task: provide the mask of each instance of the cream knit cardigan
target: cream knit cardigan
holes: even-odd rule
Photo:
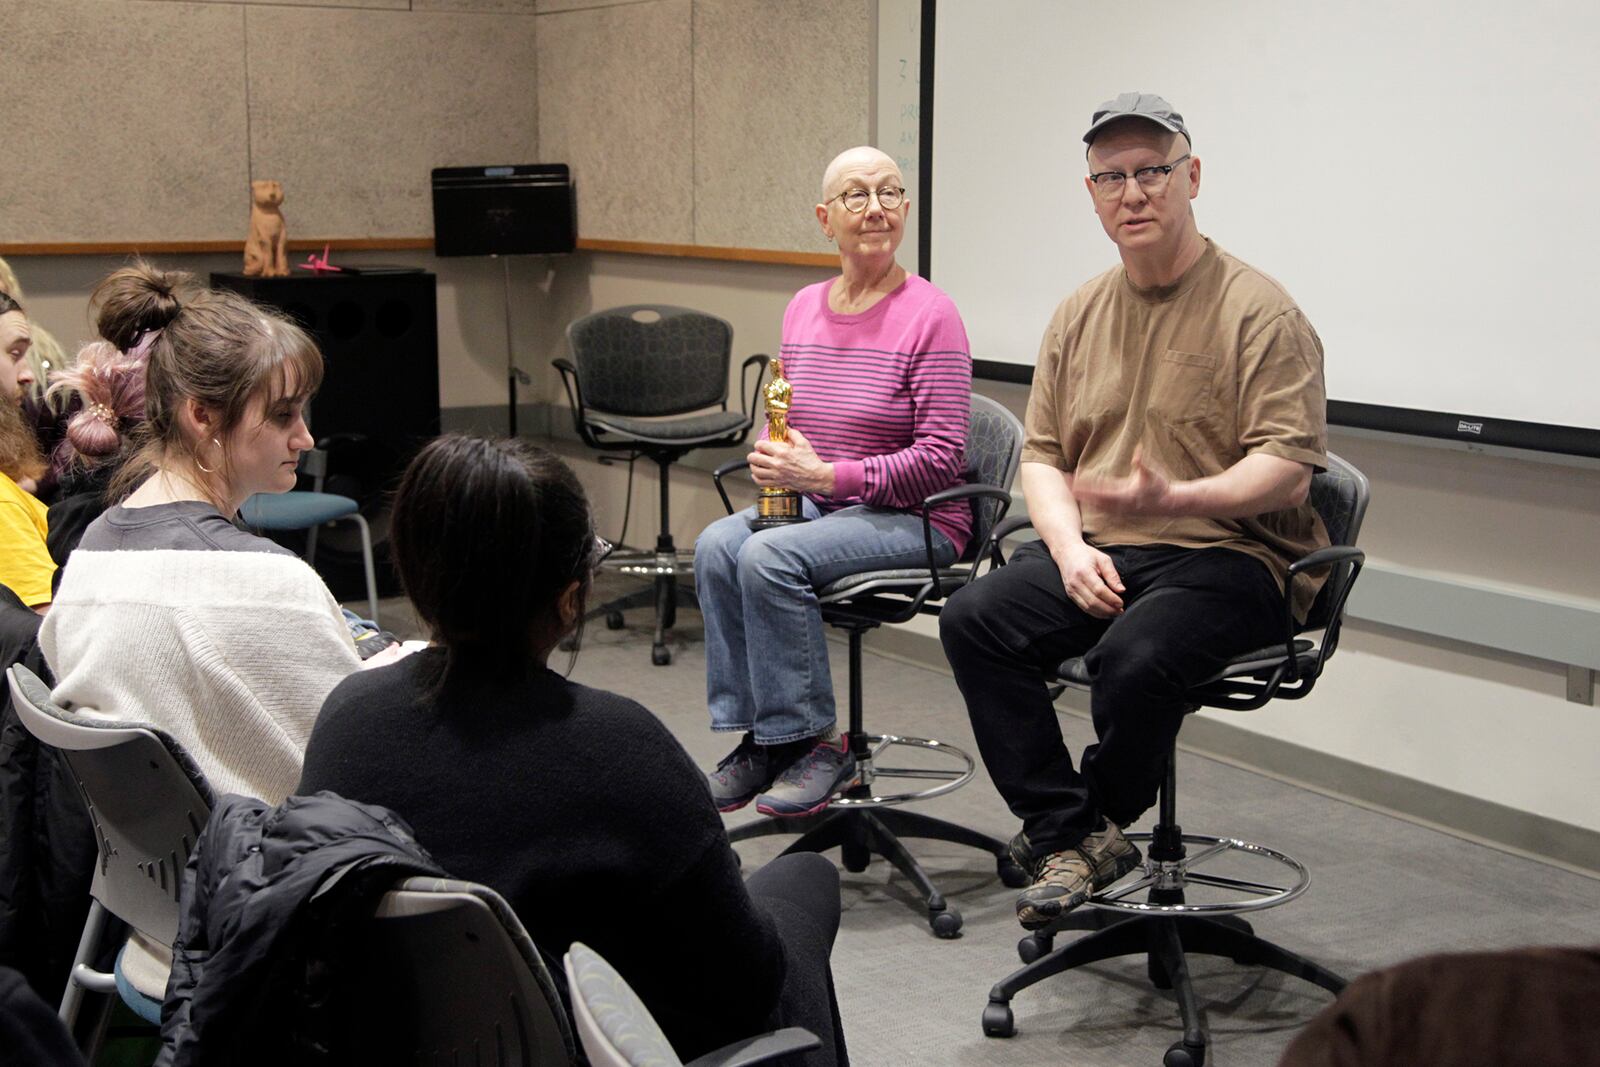
[[[242,793],[277,804],[296,789],[311,728],[326,695],[361,663],[338,605],[316,573],[297,557],[263,552],[154,550],[78,551],[70,556],[58,591],[40,631],[40,644],[57,681],[53,696],[58,705],[108,720],[149,722],[168,732],[194,758],[217,794]]]

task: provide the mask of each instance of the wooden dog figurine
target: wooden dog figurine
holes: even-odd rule
[[[251,180],[252,205],[250,213],[248,237],[245,245],[243,273],[248,276],[286,277],[290,272],[286,254],[286,224],[280,209],[283,198],[282,184],[275,180]]]

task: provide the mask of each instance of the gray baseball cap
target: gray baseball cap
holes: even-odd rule
[[[1152,122],[1169,131],[1182,134],[1192,145],[1192,140],[1181,116],[1163,97],[1149,93],[1127,92],[1101,104],[1094,112],[1091,125],[1083,137],[1085,144],[1092,144],[1099,131],[1107,125],[1125,118],[1139,118]]]

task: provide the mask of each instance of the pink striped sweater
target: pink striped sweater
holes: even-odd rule
[[[950,297],[921,277],[911,274],[902,285],[863,313],[848,315],[831,312],[826,299],[832,280],[804,288],[792,299],[784,315],[781,350],[785,376],[794,386],[789,422],[800,429],[822,459],[835,464],[835,491],[831,498],[812,497],[824,512],[858,504],[914,510],[927,495],[962,483],[971,389],[971,360],[965,328]],[[970,534],[971,514],[969,503],[957,500],[937,507],[932,524],[950,539],[960,554]]]

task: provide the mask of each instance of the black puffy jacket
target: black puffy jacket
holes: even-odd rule
[[[393,811],[324,793],[289,798],[275,809],[254,798],[231,795],[220,799],[185,870],[181,893],[182,909],[171,975],[163,1008],[163,1050],[155,1063],[170,1066],[333,1063],[328,1014],[339,1010],[336,994],[342,961],[350,959],[346,947],[370,917],[378,897],[403,877],[445,875],[414,839],[408,826]]]

